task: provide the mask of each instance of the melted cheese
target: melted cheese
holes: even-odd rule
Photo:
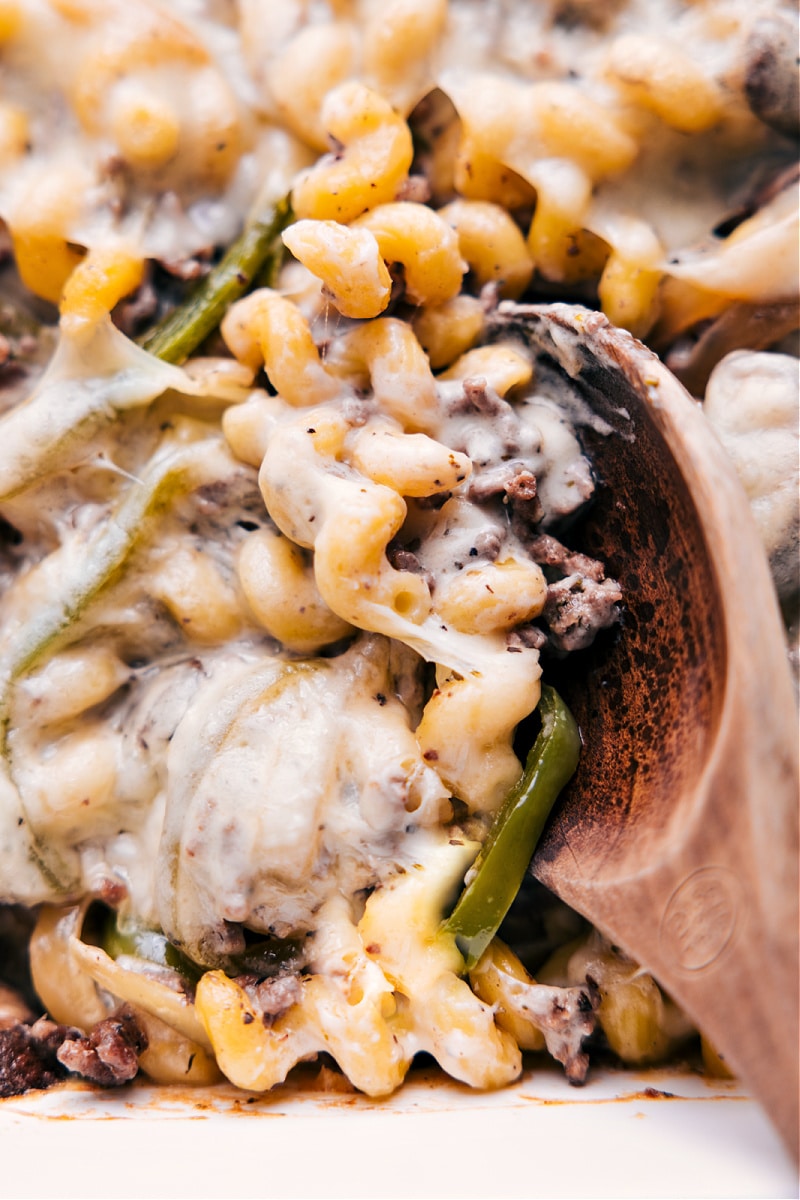
[[[160,929],[204,966],[225,965],[244,943],[243,928],[278,938],[313,933],[301,1000],[267,1030],[236,982],[211,969],[174,1028],[214,1050],[225,1073],[244,1087],[271,1087],[300,1059],[332,1047],[351,1080],[373,1095],[396,1087],[417,1050],[431,1051],[452,1075],[480,1087],[508,1082],[521,1068],[517,1047],[462,978],[459,952],[438,926],[479,847],[448,824],[456,797],[484,827],[520,771],[512,736],[539,696],[539,652],[506,636],[538,612],[546,585],[504,503],[508,479],[535,479],[543,529],[559,530],[589,498],[594,484],[575,429],[587,417],[577,396],[546,374],[528,384],[534,366],[513,346],[510,390],[472,366],[434,379],[420,349],[415,379],[387,351],[400,320],[387,320],[383,371],[368,369],[309,274],[289,268],[282,277],[326,350],[312,362],[319,403],[307,408],[305,376],[290,397],[250,387],[260,357],[248,346],[235,370],[207,361],[172,368],[140,351],[102,314],[67,301],[58,351],[31,396],[0,418],[0,500],[22,543],[3,555],[0,606],[0,854],[3,900],[31,905],[124,893],[122,917]],[[496,161],[521,223],[536,200],[529,246],[547,251],[535,221],[549,211],[639,275],[672,274],[683,286],[761,302],[790,293],[795,279],[784,253],[797,217],[792,197],[780,197],[722,244],[693,249],[750,190],[757,164],[786,159],[786,148],[744,106],[741,47],[760,6],[738,0],[517,5],[459,0],[430,7],[411,65],[381,38],[381,0],[339,5],[242,1],[236,12],[214,0],[25,0],[0,21],[0,218],[8,226],[23,283],[53,302],[88,247],[119,247],[133,281],[148,257],[171,263],[229,242],[250,212],[281,197],[326,144],[320,108],[329,86],[357,76],[406,114],[436,88],[447,98],[452,126],[435,149],[454,158],[453,139],[517,111]],[[291,542],[293,559],[335,631],[317,659],[302,658],[272,637],[241,581],[241,549],[254,528]],[[175,1009],[128,966],[76,942],[69,960],[101,985],[160,1019]],[[527,608],[486,600],[493,569],[522,572]],[[398,486],[391,449],[370,459],[363,439],[373,432],[418,461],[418,478]],[[685,49],[704,102],[688,110],[673,68]],[[308,81],[295,80],[293,64],[315,54]],[[486,611],[464,611],[477,579]],[[457,167],[469,177],[468,145]]]
[[[27,0],[5,37],[0,123],[25,134],[0,140],[0,213],[22,247],[32,225],[46,238],[87,247],[114,236],[138,245],[144,255],[173,260],[230,240],[258,195],[276,197],[289,189],[294,174],[309,158],[309,150],[279,127],[288,114],[273,95],[271,80],[293,40],[311,28],[335,38],[343,29],[357,46],[375,6],[353,3],[335,25],[326,5],[243,6],[238,21],[213,2],[71,3]],[[565,80],[586,105],[616,110],[620,100],[608,79],[609,48],[631,32],[648,41],[678,48],[723,92],[723,119],[691,137],[648,114],[626,113],[638,149],[631,167],[597,184],[588,225],[615,246],[626,240],[618,228],[619,215],[631,214],[654,231],[667,257],[703,238],[744,198],[759,164],[768,156],[789,161],[786,145],[749,114],[742,99],[744,42],[760,14],[775,12],[775,3],[718,0],[712,5],[669,0],[628,0],[591,13],[584,4],[513,5],[454,0],[426,58],[418,60],[412,92],[398,75],[396,103],[405,112],[437,85],[460,107],[482,92],[475,79],[502,80],[518,88],[532,81]],[[553,164],[541,152],[535,162],[508,162],[538,187]],[[309,120],[316,102],[309,90]]]

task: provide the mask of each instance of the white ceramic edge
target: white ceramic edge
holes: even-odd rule
[[[798,1196],[798,1175],[761,1109],[739,1086],[678,1069],[642,1072],[596,1071],[585,1089],[571,1089],[553,1068],[535,1068],[511,1088],[495,1093],[475,1093],[445,1080],[435,1070],[418,1072],[396,1096],[377,1102],[349,1092],[316,1090],[306,1085],[317,1069],[295,1084],[258,1098],[227,1088],[196,1090],[134,1086],[98,1095],[81,1084],[0,1102],[0,1195],[3,1199],[119,1197],[222,1198],[270,1197],[390,1200],[397,1197],[470,1198],[567,1197],[747,1197],[788,1198]]]

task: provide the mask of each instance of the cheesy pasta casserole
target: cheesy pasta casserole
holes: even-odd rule
[[[533,5],[406,1],[0,0],[0,234],[7,259],[0,310],[0,889],[6,944],[25,942],[42,1019],[17,991],[0,998],[0,1095],[48,1083],[69,1069],[101,1083],[126,1082],[140,1068],[154,1079],[272,1088],[299,1062],[329,1054],[356,1088],[376,1097],[397,1088],[419,1051],[472,1087],[498,1087],[519,1076],[522,1052],[546,1049],[581,1083],[593,1030],[626,1062],[656,1061],[693,1033],[665,994],[597,934],[557,911],[536,963],[495,936],[519,882],[503,848],[511,809],[550,789],[536,829],[574,765],[579,736],[541,667],[617,632],[625,596],[600,562],[570,547],[570,529],[597,486],[579,432],[597,418],[531,347],[486,330],[497,303],[524,298],[587,302],[660,351],[699,397],[717,363],[734,350],[791,376],[790,336],[797,326],[794,13],[782,3],[545,0]],[[781,560],[794,518],[790,505],[773,518]]]

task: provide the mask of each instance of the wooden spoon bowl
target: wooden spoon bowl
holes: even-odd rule
[[[575,385],[594,416],[580,431],[600,483],[596,504],[568,541],[603,561],[624,592],[625,614],[622,628],[564,664],[556,678],[581,727],[585,746],[579,770],[558,805],[531,866],[535,875],[650,972],[692,1018],[761,1101],[795,1154],[798,1141],[797,717],[783,631],[766,560],[741,487],[698,406],[652,353],[596,312],[562,305],[500,307],[492,321],[492,337],[519,336],[535,349],[543,373],[556,372]]]

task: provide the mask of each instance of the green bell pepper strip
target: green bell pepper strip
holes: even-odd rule
[[[131,488],[98,537],[92,539],[78,572],[67,569],[60,594],[26,626],[21,637],[0,654],[0,770],[3,795],[18,809],[17,825],[28,824],[29,856],[53,889],[66,895],[75,885],[74,871],[32,828],[14,778],[8,737],[12,691],[17,680],[57,647],[91,601],[122,568],[148,516],[169,502],[169,497],[181,489],[179,479],[187,470],[180,454],[167,463],[154,460],[140,484]],[[283,198],[263,217],[251,222],[191,297],[145,337],[143,348],[166,363],[181,363],[218,326],[229,305],[245,293],[254,282],[267,283],[273,280],[284,253],[280,234],[293,218],[289,197]],[[75,410],[59,413],[54,426],[47,405],[38,423],[35,452],[12,477],[6,490],[11,496],[35,480],[61,447],[88,439],[100,418],[110,419],[107,390],[95,387]]]
[[[464,957],[466,972],[473,967],[493,938],[516,896],[544,826],[556,799],[577,768],[581,745],[580,733],[572,715],[554,688],[543,684],[540,702],[541,729],[528,755],[523,774],[506,797],[472,869],[472,878],[462,893],[451,915],[443,922],[442,931],[455,936],[456,944]]]
[[[145,406],[173,385],[180,389],[180,376],[171,376],[171,365],[159,369],[151,362],[139,385],[134,386],[136,358],[142,352],[129,344],[127,355],[116,362],[113,375],[62,380],[58,366],[77,354],[80,359],[87,352],[64,339],[57,350],[53,365],[28,401],[10,410],[0,422],[3,450],[0,462],[0,503],[34,485],[48,470],[57,471],[74,466],[86,456],[86,446],[99,429],[114,422],[123,410]],[[182,363],[219,324],[229,305],[255,283],[272,283],[283,256],[280,233],[293,218],[288,198],[284,198],[262,218],[251,223],[192,295],[143,338],[143,348],[166,364]],[[99,353],[122,353],[112,341],[111,349],[101,341]]]
[[[208,438],[183,447],[167,441],[153,458],[143,476],[124,493],[118,505],[87,541],[82,554],[66,561],[60,581],[61,593],[53,595],[50,603],[34,614],[8,649],[0,655],[0,700],[8,685],[33,668],[46,652],[52,651],[94,598],[110,581],[125,562],[146,528],[148,519],[167,507],[178,495],[194,486],[206,460],[219,453],[217,440]]]
[[[170,364],[155,361],[107,323],[99,323],[88,346],[67,337],[62,338],[52,362],[31,396],[24,402],[11,408],[0,420],[0,504],[24,492],[50,472],[55,474],[75,467],[89,457],[88,444],[98,432],[112,425],[123,412],[145,407],[171,387],[180,390],[183,379],[181,372]],[[97,374],[86,373],[87,358],[96,363]]]
[[[53,596],[50,604],[37,612],[0,656],[0,768],[10,786],[9,797],[15,795],[19,806],[20,825],[25,823],[30,841],[30,853],[42,874],[54,890],[66,895],[74,889],[76,882],[74,872],[47,839],[37,833],[14,781],[12,754],[8,739],[13,688],[19,679],[60,646],[90,603],[117,576],[146,528],[149,519],[168,506],[180,493],[189,489],[208,473],[208,460],[220,452],[215,439],[206,439],[183,447],[166,442],[152,460],[143,478],[127,490],[118,506],[87,543],[84,554],[66,562],[61,581],[61,593]]]
[[[140,340],[143,348],[163,361],[180,364],[218,327],[228,308],[256,282],[272,283],[283,254],[282,231],[294,220],[289,198],[284,196],[271,212],[249,224],[223,257],[188,298]]]
[[[100,945],[114,961],[124,955],[130,955],[174,970],[192,984],[196,984],[206,969],[192,960],[172,943],[160,929],[153,929],[129,920],[121,920],[118,914],[109,910],[104,919],[100,933]],[[230,977],[250,974],[263,978],[273,977],[288,968],[296,969],[304,960],[304,936],[284,939],[268,938],[250,944],[239,954],[228,956],[221,965]]]
[[[134,956],[176,971],[191,983],[197,983],[203,971],[172,945],[162,932],[137,925],[121,927],[116,913],[109,911],[103,925],[101,939],[101,946],[109,956],[115,960],[124,955]]]

